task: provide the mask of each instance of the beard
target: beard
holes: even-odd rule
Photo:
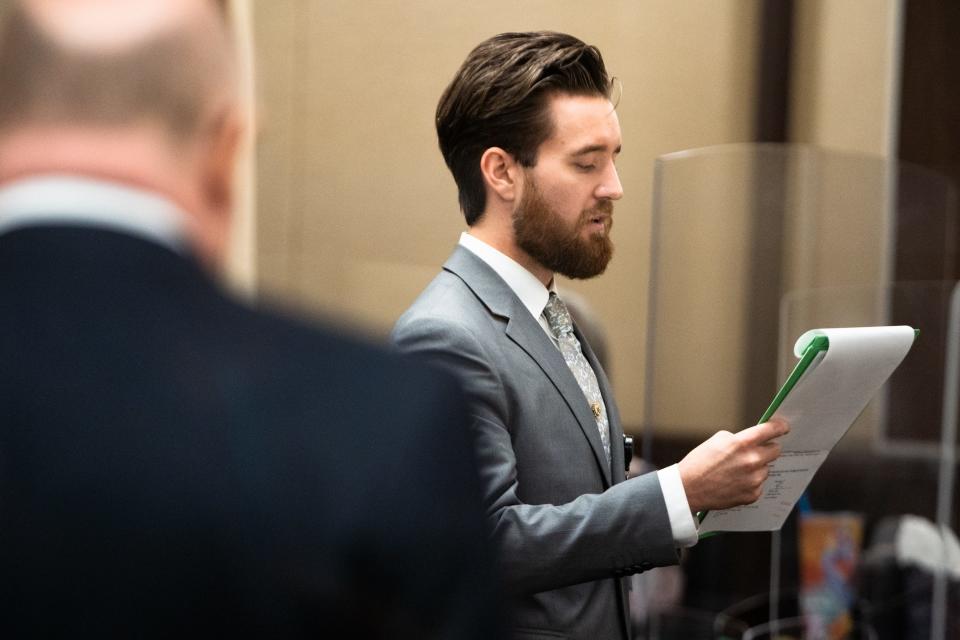
[[[595,207],[582,211],[577,221],[571,225],[563,221],[553,212],[532,178],[528,178],[528,185],[513,215],[513,228],[517,245],[543,267],[572,279],[587,279],[603,273],[613,254],[613,244],[609,237],[612,221],[613,203],[609,200],[603,200]],[[584,235],[584,228],[598,220],[603,221],[604,231]]]

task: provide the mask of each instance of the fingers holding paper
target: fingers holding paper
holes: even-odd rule
[[[681,478],[690,508],[693,512],[723,509],[753,503],[761,497],[763,485],[768,475],[768,467],[780,454],[780,445],[774,441],[789,432],[789,426],[783,420],[773,420],[743,430],[735,434],[727,431],[719,431],[688,454],[678,465]]]

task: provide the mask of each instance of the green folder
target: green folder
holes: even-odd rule
[[[827,336],[819,335],[814,337],[804,349],[803,354],[791,373],[779,390],[773,400],[760,419],[758,424],[768,421],[773,415],[796,384],[821,352],[825,352],[830,345]],[[920,331],[914,328],[915,338],[919,336]]]
[[[829,341],[828,336],[819,335],[814,337],[804,349],[802,356],[765,411],[757,424],[766,422],[771,418],[794,387],[822,352],[828,351]],[[698,522],[702,522],[709,512],[705,511],[697,513]],[[712,532],[702,535],[701,539],[711,536],[721,532]],[[914,329],[916,339],[919,335],[919,330]]]
[[[764,423],[770,419],[796,384],[821,352],[825,352],[830,345],[827,336],[819,335],[814,337],[804,349],[803,354],[787,379],[777,393],[757,424]]]

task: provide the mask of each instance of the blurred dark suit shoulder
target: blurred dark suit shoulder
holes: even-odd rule
[[[92,227],[31,227],[0,235],[0,573],[3,577],[0,634],[161,636],[173,633],[272,633],[395,638],[485,638],[495,635],[496,617],[479,507],[479,495],[459,388],[446,376],[354,340],[274,314],[252,310],[224,295],[194,260],[138,238]]]

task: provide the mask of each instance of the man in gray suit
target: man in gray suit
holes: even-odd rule
[[[625,576],[678,561],[678,548],[696,543],[694,512],[751,503],[759,497],[769,464],[780,452],[774,440],[788,431],[782,423],[765,423],[734,434],[720,431],[670,468],[625,480],[621,424],[608,379],[554,289],[554,273],[581,279],[601,274],[610,259],[613,203],[623,195],[614,162],[621,147],[620,125],[609,97],[611,83],[598,50],[569,35],[545,32],[501,34],[480,44],[470,54],[440,100],[436,121],[441,151],[458,185],[460,205],[469,227],[439,275],[397,323],[392,338],[401,350],[420,355],[458,372],[469,396],[487,509],[507,585],[514,598],[514,635],[519,638],[571,638],[597,640],[629,637]]]

